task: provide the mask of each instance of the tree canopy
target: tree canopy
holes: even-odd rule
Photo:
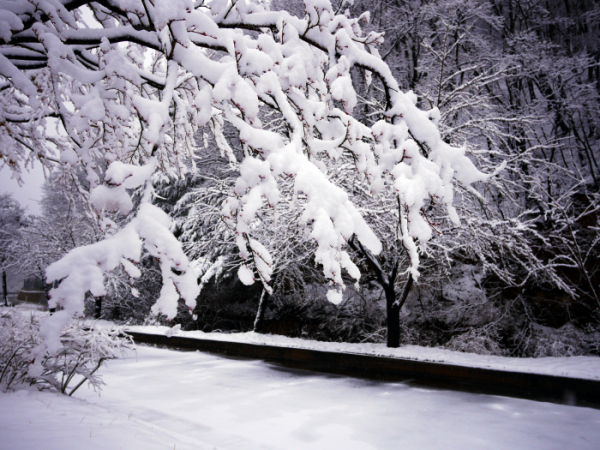
[[[316,243],[315,258],[333,287],[327,297],[334,302],[341,301],[342,270],[357,280],[361,274],[344,247],[353,236],[374,255],[380,252],[381,244],[340,184],[328,173],[326,162],[348,154],[373,195],[391,188],[400,203],[398,237],[409,254],[411,276],[418,279],[419,247],[430,239],[432,231],[424,210],[429,203],[443,204],[454,223],[459,221],[453,202],[454,179],[466,185],[489,178],[474,167],[464,148],[450,145],[442,139],[436,125],[440,117],[439,109],[419,110],[415,93],[402,92],[390,69],[377,52],[383,36],[374,31],[364,34],[360,25],[369,22],[368,12],[355,19],[331,6],[328,0],[306,0],[304,17],[296,17],[284,11],[270,11],[267,3],[239,1],[67,1],[2,0],[0,20],[1,161],[17,170],[37,158],[45,164],[58,163],[74,180],[107,238],[103,241],[74,250],[47,270],[48,281],[62,281],[52,292],[52,304],[65,307],[43,331],[51,343],[58,334],[59,326],[82,307],[83,294],[104,295],[103,273],[122,265],[132,278],[140,275],[136,265],[143,246],[162,263],[163,289],[154,311],[174,316],[178,297],[193,303],[198,288],[180,244],[169,232],[169,218],[152,204],[151,176],[183,174],[193,167],[197,133],[212,133],[222,156],[232,163],[238,161],[240,175],[222,210],[225,222],[234,232],[243,263],[237,275],[248,285],[259,279],[268,291],[274,263],[265,246],[253,237],[258,209],[279,204],[281,180],[293,179],[293,206],[303,210],[299,220]],[[381,110],[367,118],[354,114],[358,100],[352,77],[362,73],[366,83],[377,83],[385,98]],[[235,130],[233,138],[223,131],[227,125]],[[241,149],[236,155],[234,139]]]

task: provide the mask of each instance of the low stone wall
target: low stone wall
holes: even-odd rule
[[[17,303],[26,303],[40,305],[46,308],[48,307],[48,300],[47,295],[45,291],[37,291],[19,290],[17,297]]]
[[[170,337],[136,332],[128,332],[136,342],[152,344],[174,348],[206,351],[234,356],[272,361],[289,367],[348,376],[386,381],[404,381],[436,388],[453,389],[495,395],[501,395],[600,408],[600,381],[588,380],[537,374],[512,372],[468,367],[438,363],[356,354],[340,353],[303,349],[199,339],[179,336]]]

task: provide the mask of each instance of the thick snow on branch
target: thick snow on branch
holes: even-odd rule
[[[143,248],[160,262],[163,285],[159,298],[153,308],[155,314],[161,313],[171,318],[175,316],[177,311],[177,301],[182,297],[190,307],[194,306],[199,290],[193,270],[188,270],[188,261],[182,249],[181,245],[169,231],[170,219],[162,210],[146,201],[140,205],[134,218],[121,229],[104,240],[94,244],[74,249],[60,260],[50,265],[46,271],[47,281],[51,283],[56,281],[60,284],[51,290],[49,306],[63,308],[42,325],[41,332],[45,342],[37,352],[48,350],[54,354],[60,347],[59,337],[62,327],[66,325],[73,316],[83,314],[83,299],[88,291],[95,297],[105,296],[104,273],[113,271],[121,264],[130,278],[137,278],[142,274],[136,266],[140,259]],[[108,180],[122,190],[112,192],[112,202],[104,202],[102,210],[109,205],[132,204],[126,189],[132,189],[145,185],[151,176],[156,163],[152,158],[146,166],[132,166],[117,162],[111,164],[106,172]],[[92,193],[92,201],[98,189],[106,186],[98,186]]]
[[[36,157],[46,164],[59,161],[64,171],[84,170],[90,204],[103,222],[106,210],[126,215],[135,210],[135,217],[102,243],[74,251],[48,270],[49,281],[64,279],[53,293],[53,302],[64,305],[66,316],[82,310],[80,300],[87,291],[102,296],[102,272],[112,270],[123,261],[137,261],[142,244],[162,262],[164,291],[154,310],[173,315],[178,295],[192,302],[191,276],[185,272],[187,261],[173,237],[168,234],[168,220],[145,200],[136,211],[127,192],[145,181],[154,170],[172,176],[184,174],[193,165],[194,135],[199,128],[211,129],[221,154],[240,167],[240,179],[223,207],[223,217],[238,236],[240,254],[246,262],[238,273],[245,284],[260,280],[268,288],[273,263],[264,246],[252,237],[259,209],[279,204],[278,185],[283,178],[294,180],[294,191],[308,235],[317,245],[315,260],[337,288],[328,298],[339,301],[343,271],[358,280],[360,272],[343,248],[353,235],[375,255],[382,246],[345,192],[327,173],[325,161],[351,154],[357,169],[375,195],[391,178],[401,204],[402,225],[400,238],[411,255],[413,278],[418,276],[418,246],[430,238],[431,230],[421,211],[429,201],[445,203],[454,222],[459,220],[453,207],[453,179],[467,184],[485,179],[461,149],[443,143],[435,123],[440,111],[419,111],[414,93],[402,93],[387,64],[378,56],[377,45],[384,41],[379,33],[362,34],[359,22],[365,19],[336,15],[328,0],[305,0],[305,16],[301,19],[283,11],[270,11],[262,2],[217,0],[208,3],[185,0],[74,2],[67,0],[0,0],[0,128],[0,164],[21,165]],[[386,93],[387,108],[376,123],[353,116],[358,100],[351,75],[356,66],[374,76]],[[234,141],[224,128],[231,127],[237,131]],[[54,133],[48,133],[49,118],[56,123]],[[171,268],[185,274],[175,277]]]

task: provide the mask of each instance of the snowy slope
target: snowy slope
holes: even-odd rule
[[[383,344],[357,344],[322,342],[307,340],[276,335],[267,335],[250,332],[246,333],[206,333],[199,331],[178,331],[177,335],[193,338],[276,346],[311,349],[325,351],[372,355],[451,364],[472,367],[528,373],[533,373],[584,379],[600,380],[600,358],[591,356],[527,358],[516,358],[471,354],[436,348],[422,347],[410,345],[395,349],[388,348]],[[131,326],[128,330],[151,334],[162,334],[173,333],[173,329],[162,326]]]

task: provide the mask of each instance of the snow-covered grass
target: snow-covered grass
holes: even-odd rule
[[[136,354],[109,362],[102,372],[107,385],[99,396],[92,390],[82,389],[75,394],[76,398],[45,392],[25,391],[0,395],[0,448],[8,450],[54,449],[201,450],[226,449],[339,450],[405,449],[409,450],[496,449],[596,449],[600,440],[600,410],[493,396],[414,387],[404,383],[384,383],[285,369],[260,361],[239,360],[197,352],[183,352],[139,346]]]
[[[0,447],[4,450],[119,450],[142,449],[147,450],[174,449],[177,442],[177,449],[214,449],[214,446],[201,445],[200,441],[188,446],[182,445],[187,440],[173,432],[165,430],[127,414],[108,409],[101,406],[55,393],[22,390],[14,393],[0,394]]]
[[[482,355],[453,351],[445,349],[424,347],[409,345],[394,349],[388,348],[383,344],[358,344],[323,342],[288,337],[276,335],[266,335],[252,332],[246,333],[206,333],[199,331],[177,331],[177,335],[193,338],[285,347],[302,348],[334,352],[339,352],[372,355],[451,364],[472,367],[527,373],[534,373],[585,379],[600,380],[600,358],[593,356],[554,357],[532,358],[520,358]],[[174,333],[174,329],[163,326],[130,326],[128,330],[150,334],[168,335]]]

